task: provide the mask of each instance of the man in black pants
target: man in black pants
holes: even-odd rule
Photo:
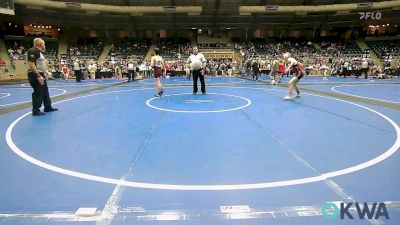
[[[200,78],[202,94],[206,94],[205,82],[204,77],[204,71],[206,60],[203,54],[198,52],[198,50],[197,46],[193,46],[193,54],[189,56],[187,63],[190,64],[192,70],[193,78],[193,94],[196,94],[198,90],[197,83],[198,78]]]
[[[252,66],[252,60],[250,59],[248,59],[246,63],[246,76],[249,77],[251,72]]]
[[[134,81],[135,75],[135,66],[132,60],[130,60],[130,62],[128,64],[128,82],[131,82],[131,80]]]
[[[74,70],[75,74],[76,82],[81,82],[82,77],[82,73],[80,65],[78,60],[76,60],[73,65]]]
[[[39,38],[35,38],[33,44],[34,42],[34,47],[30,48],[27,52],[28,66],[28,76],[29,82],[34,91],[32,94],[32,106],[33,104],[32,113],[33,116],[41,116],[46,114],[42,112],[40,110],[43,101],[44,107],[44,112],[58,111],[58,109],[52,107],[45,75],[46,68],[44,55],[42,54],[45,50],[45,42]]]
[[[259,68],[259,64],[257,60],[255,60],[252,65],[251,68],[252,66],[252,74],[253,80],[257,80],[258,82],[259,72],[260,72]]]

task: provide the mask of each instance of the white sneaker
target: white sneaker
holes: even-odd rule
[[[293,98],[293,96],[287,95],[289,96],[285,96],[284,99],[285,100],[289,100]]]
[[[297,93],[296,98],[302,97],[301,96],[301,94],[299,93]]]

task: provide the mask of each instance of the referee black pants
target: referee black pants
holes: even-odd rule
[[[129,83],[131,80],[134,81],[135,73],[135,71],[133,70],[128,70],[128,79]]]
[[[80,70],[75,70],[75,74],[76,82],[81,82],[82,76],[82,71]]]
[[[200,78],[201,86],[201,92],[204,93],[206,92],[205,85],[204,75],[201,74],[201,70],[193,70],[193,93],[197,93],[198,89],[197,84],[198,78]]]
[[[32,106],[33,104],[32,112],[36,112],[40,111],[40,108],[43,102],[45,109],[51,109],[51,102],[48,89],[47,82],[45,79],[43,86],[42,84],[41,86],[37,80],[37,78],[36,74],[32,73],[28,73],[28,77],[29,81],[30,84],[33,89],[32,98]]]
[[[258,80],[259,74],[260,71],[257,69],[253,69],[252,75],[253,79],[254,80]]]

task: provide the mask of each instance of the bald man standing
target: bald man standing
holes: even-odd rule
[[[206,60],[203,54],[199,52],[198,48],[197,46],[193,46],[192,51],[193,49],[193,54],[189,56],[187,62],[190,66],[192,70],[193,78],[193,94],[197,94],[198,88],[197,84],[198,78],[200,78],[202,94],[206,94],[205,82],[204,75],[204,69],[206,65]]]
[[[45,112],[49,112],[58,111],[58,109],[52,107],[47,84],[46,79],[46,69],[45,58],[43,54],[45,51],[45,42],[40,38],[35,38],[33,42],[34,46],[27,51],[28,67],[28,77],[30,85],[33,89],[32,98],[32,106],[33,104],[32,113],[33,116],[40,116],[45,115]],[[43,112],[39,111],[43,101],[44,106],[44,111]]]

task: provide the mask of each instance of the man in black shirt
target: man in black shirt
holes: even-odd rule
[[[247,77],[250,76],[252,65],[252,61],[253,60],[249,59],[248,60],[246,63],[246,75]]]
[[[255,60],[252,65],[251,68],[252,66],[252,74],[253,80],[257,80],[258,81],[259,74],[260,70],[259,68],[259,64],[257,60]]]
[[[32,94],[32,106],[33,104],[32,113],[33,116],[41,116],[46,114],[42,112],[40,110],[43,101],[44,107],[44,112],[58,111],[58,109],[52,107],[45,75],[46,71],[45,58],[43,54],[42,54],[45,50],[45,42],[39,38],[35,38],[33,42],[35,46],[31,48],[27,51],[28,67],[28,76],[29,82],[34,91]]]

